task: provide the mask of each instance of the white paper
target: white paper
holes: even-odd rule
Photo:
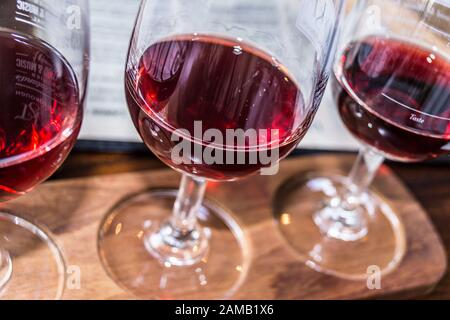
[[[338,111],[333,101],[330,88],[328,88],[325,94],[315,119],[303,140],[298,147],[300,149],[336,150],[349,151],[358,150],[358,143],[344,126],[338,113]]]
[[[91,70],[86,113],[80,138],[90,140],[132,142],[141,142],[129,116],[124,93],[124,71],[128,47],[140,0],[90,0],[92,29],[91,34],[92,38],[91,45]],[[342,124],[329,92],[327,92],[314,123],[299,148],[306,149],[339,150],[352,150],[357,148],[357,144]],[[280,35],[287,35],[281,31]],[[252,19],[247,15],[247,19]],[[257,23],[261,23],[259,18]]]
[[[129,116],[125,98],[124,85],[124,74],[127,52],[135,20],[140,2],[139,0],[90,0],[91,18],[91,67],[85,117],[80,137],[82,139],[106,141],[122,141],[127,142],[138,141],[138,135]]]

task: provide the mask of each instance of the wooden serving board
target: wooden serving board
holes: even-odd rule
[[[256,176],[237,182],[211,185],[207,192],[208,197],[220,203],[237,216],[249,239],[252,253],[252,263],[246,280],[234,298],[239,299],[357,299],[380,298],[403,298],[421,295],[433,289],[445,272],[447,260],[442,244],[425,212],[401,183],[387,167],[382,168],[373,185],[374,190],[384,190],[384,197],[399,214],[407,235],[407,252],[400,266],[393,272],[383,277],[382,290],[369,290],[365,281],[346,281],[314,272],[297,259],[287,247],[275,224],[272,214],[272,199],[279,186],[293,175],[308,171],[327,170],[346,173],[354,160],[353,156],[307,156],[283,161],[278,176]],[[102,267],[97,250],[97,234],[102,218],[117,202],[129,195],[151,188],[177,187],[181,176],[172,170],[158,170],[51,182],[41,185],[34,192],[6,205],[11,211],[18,212],[25,217],[39,221],[50,229],[63,249],[67,264],[78,266],[81,271],[81,284],[79,288],[66,288],[63,299],[135,299],[130,293],[125,292],[110,279]]]

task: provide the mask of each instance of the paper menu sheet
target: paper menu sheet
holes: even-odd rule
[[[140,0],[91,0],[91,69],[85,117],[80,138],[84,140],[128,142],[137,142],[141,141],[131,121],[126,103],[124,89],[124,71],[127,51]],[[357,148],[357,144],[343,126],[328,91],[311,128],[299,147],[304,149],[339,150],[352,150]]]
[[[336,107],[334,104],[329,88],[328,88],[315,119],[307,134],[298,147],[298,148],[303,149],[334,150],[353,151],[359,149],[359,144],[351,135],[347,130],[342,123]]]
[[[126,104],[124,88],[124,74],[127,52],[133,27],[140,2],[139,0],[90,0],[91,40],[91,60],[88,92],[85,115],[80,138],[86,140],[136,142],[139,138],[130,118]]]

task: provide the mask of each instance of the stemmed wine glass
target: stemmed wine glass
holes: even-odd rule
[[[212,299],[229,297],[240,287],[249,268],[251,247],[236,218],[223,205],[204,198],[207,181],[232,181],[255,173],[274,174],[279,160],[287,155],[303,137],[310,125],[322,97],[335,44],[338,23],[343,1],[326,1],[272,0],[263,2],[255,0],[237,1],[200,0],[184,1],[178,0],[158,1],[144,0],[141,4],[131,41],[125,75],[125,87],[129,110],[135,126],[145,143],[164,163],[183,174],[179,190],[153,190],[133,196],[116,205],[105,218],[99,232],[99,247],[100,257],[109,275],[122,287],[141,298],[191,298]]]
[[[362,146],[356,162],[348,177],[330,176],[323,173],[293,179],[285,191],[289,199],[276,211],[291,214],[290,224],[279,224],[282,232],[291,245],[313,269],[350,280],[366,278],[369,268],[374,267],[383,275],[395,269],[401,261],[406,249],[406,239],[403,227],[393,208],[379,196],[371,192],[368,188],[385,158],[403,162],[414,162],[435,158],[450,151],[450,4],[443,1],[412,1],[366,0],[357,2],[348,16],[348,23],[344,29],[342,43],[338,50],[334,71],[333,93],[339,113],[345,125]],[[390,190],[380,190],[387,195]]]
[[[20,216],[20,212],[10,212],[2,203],[12,200],[25,194],[51,175],[61,165],[75,143],[81,124],[88,68],[89,38],[87,0],[44,0],[31,2],[7,0],[0,2],[0,201],[0,299],[49,299],[60,298],[64,290],[65,266],[63,257],[51,234],[44,228]]]

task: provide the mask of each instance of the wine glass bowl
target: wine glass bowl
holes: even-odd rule
[[[61,299],[65,286],[65,261],[60,249],[50,232],[38,222],[26,219],[18,212],[7,210],[2,204],[26,194],[53,174],[61,165],[75,144],[81,125],[89,59],[89,34],[87,0],[70,0],[58,1],[42,0],[39,4],[10,1],[1,1],[0,10],[0,162],[0,299]]]
[[[274,163],[262,163],[258,153],[264,149],[270,155],[274,150],[278,153],[276,161],[283,158],[295,147],[306,132],[304,124],[315,112],[305,115],[304,97],[294,79],[286,72],[286,68],[265,53],[240,41],[197,34],[176,36],[154,44],[145,51],[137,67],[129,65],[126,77],[126,94],[131,116],[136,128],[146,144],[163,162],[181,172],[219,181],[233,180],[250,175]],[[176,151],[180,141],[192,142],[191,151],[179,156]],[[241,139],[235,130],[242,130],[244,137],[241,145],[232,138]],[[205,158],[211,154],[210,162]]]
[[[370,146],[390,159],[406,162],[414,162],[432,159],[448,152],[448,145],[450,138],[450,61],[438,51],[411,42],[383,36],[370,36],[348,46],[336,68],[334,81],[338,82],[333,86],[339,112],[344,123],[354,136],[363,143]]]
[[[334,51],[337,27],[342,7],[342,1],[321,1],[322,6],[311,6],[308,2],[293,0],[248,1],[243,8],[241,1],[196,0],[188,2],[177,0],[166,3],[143,0],[132,37],[125,70],[125,89],[129,111],[134,124],[144,143],[163,162],[183,175],[179,190],[154,190],[131,197],[108,213],[99,231],[99,250],[101,259],[110,276],[121,286],[141,298],[182,298],[221,299],[231,297],[244,281],[250,265],[250,245],[234,213],[205,196],[207,181],[233,181],[256,173],[275,174],[280,160],[289,154],[303,137],[311,124],[328,78],[329,54]],[[127,246],[128,250],[117,250],[117,243]],[[320,35],[314,38],[315,27]]]
[[[0,85],[3,89],[2,97],[5,101],[2,105],[2,116],[0,120],[0,174],[2,178],[0,184],[0,203],[21,196],[49,177],[60,166],[67,156],[75,142],[80,128],[83,111],[80,105],[78,83],[72,69],[67,61],[57,52],[49,46],[37,41],[15,33],[0,31],[0,55],[2,59],[2,76],[0,80]],[[10,81],[16,79],[13,88]],[[34,87],[37,82],[40,90]],[[37,71],[42,74],[36,76]]]

